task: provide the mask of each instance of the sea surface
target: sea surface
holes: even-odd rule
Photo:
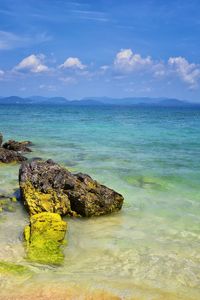
[[[66,218],[69,228],[67,236],[68,244],[64,247],[65,259],[63,266],[57,267],[34,264],[26,261],[23,240],[23,228],[28,222],[28,216],[21,203],[16,203],[16,212],[4,212],[0,214],[0,260],[13,262],[28,266],[35,274],[30,278],[15,278],[8,276],[0,279],[0,299],[143,299],[147,300],[162,299],[200,299],[200,109],[190,108],[101,107],[18,105],[1,105],[0,110],[0,130],[4,135],[5,139],[30,140],[34,143],[33,152],[28,157],[50,158],[74,172],[85,172],[100,182],[120,192],[125,198],[123,209],[118,213],[97,218],[83,219]],[[4,165],[0,164],[0,194],[10,194],[18,189],[18,165]]]

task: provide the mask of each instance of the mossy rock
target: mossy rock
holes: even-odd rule
[[[27,259],[34,262],[38,262],[44,264],[49,264],[58,265],[63,263],[64,257],[61,247],[64,243],[64,240],[67,227],[67,223],[61,219],[60,215],[56,213],[43,212],[32,216],[30,219],[30,225],[25,227],[24,234],[27,246]]]
[[[122,208],[124,197],[117,192],[99,183],[86,174],[79,173],[73,174],[68,170],[62,167],[51,160],[44,161],[38,160],[34,160],[22,164],[19,171],[19,181],[22,199],[30,214],[31,215],[37,214],[43,212],[48,212],[57,213],[61,215],[77,216],[79,215],[85,217],[98,216],[108,214],[119,211]]]
[[[28,267],[21,265],[16,264],[14,263],[2,261],[0,261],[0,275],[7,275],[24,276],[31,276],[32,274],[32,273]]]

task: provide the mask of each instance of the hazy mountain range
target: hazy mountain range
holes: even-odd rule
[[[200,106],[200,104],[190,102],[177,99],[169,98],[157,98],[141,97],[121,98],[97,97],[92,97],[84,98],[80,100],[69,100],[63,97],[53,97],[33,96],[25,98],[20,97],[16,96],[12,96],[8,97],[0,97],[0,104],[37,104],[60,105],[67,105],[90,106],[100,106],[104,105],[127,106],[156,106],[169,107],[192,106]]]

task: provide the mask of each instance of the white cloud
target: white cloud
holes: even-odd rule
[[[66,59],[64,63],[59,66],[59,68],[68,69],[73,69],[82,70],[86,68],[86,65],[82,64],[82,63],[79,58],[75,57],[70,57]]]
[[[152,67],[152,69],[154,77],[158,78],[162,78],[167,75],[167,69],[164,63],[162,62],[159,62],[155,63]]]
[[[75,78],[71,77],[63,77],[59,78],[60,80],[61,81],[65,84],[68,85],[77,83],[77,80]]]
[[[150,67],[148,66],[152,66],[153,62],[150,56],[148,56],[144,58],[139,54],[134,54],[131,49],[123,49],[118,52],[114,61],[114,67],[118,70],[119,70],[123,72],[131,72],[140,70],[145,69]]]
[[[107,71],[110,67],[107,65],[102,65],[100,68],[100,70],[105,71]]]
[[[5,71],[4,73],[4,71],[0,69],[0,80],[4,80]]]
[[[198,83],[198,81],[200,78],[200,65],[192,63],[190,63],[183,57],[170,57],[168,61],[168,64],[174,72],[178,75],[180,79],[187,83],[191,88],[193,88],[197,87]]]
[[[8,31],[4,31],[0,30],[0,50],[5,50],[23,47],[27,47],[33,45],[45,42],[50,40],[52,38],[48,36],[47,37],[46,33],[41,33],[33,35],[18,35]]]
[[[170,57],[167,62],[152,60],[151,56],[143,57],[139,54],[135,54],[131,49],[121,49],[117,54],[114,61],[114,69],[119,71],[122,74],[126,74],[126,77],[129,73],[136,72],[140,72],[142,71],[151,75],[155,78],[161,79],[165,77],[169,77],[173,74],[178,77],[184,82],[191,88],[195,88],[198,87],[198,82],[200,79],[200,65],[193,63],[189,63],[186,58],[182,57]]]
[[[49,84],[51,85],[41,84],[39,86],[40,89],[43,89],[51,91],[56,91],[57,89],[58,88],[54,85]]]
[[[48,71],[49,69],[44,63],[44,55],[40,54],[41,55],[35,55],[33,54],[25,58],[16,66],[14,68],[15,71],[29,71],[33,73],[40,73]]]

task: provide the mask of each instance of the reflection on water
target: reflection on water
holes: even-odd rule
[[[0,260],[6,260],[28,266],[33,272],[32,278],[5,276],[0,279],[1,299],[91,299],[200,299],[200,193],[199,189],[200,171],[200,158],[197,154],[200,146],[200,112],[188,110],[177,111],[173,109],[169,112],[164,110],[121,109],[81,108],[48,108],[34,107],[30,115],[26,107],[20,108],[15,107],[0,109],[0,125],[7,138],[26,139],[32,140],[34,144],[34,152],[28,155],[46,158],[52,158],[75,172],[80,171],[88,173],[101,182],[115,189],[124,195],[125,199],[123,210],[113,215],[89,219],[65,219],[69,223],[68,244],[64,249],[65,261],[62,267],[43,266],[26,262],[22,234],[24,226],[28,223],[28,216],[20,202],[16,203],[16,212],[5,212],[0,214]],[[0,165],[0,194],[13,194],[18,187],[18,165],[4,166]],[[21,130],[26,123],[27,132]]]

